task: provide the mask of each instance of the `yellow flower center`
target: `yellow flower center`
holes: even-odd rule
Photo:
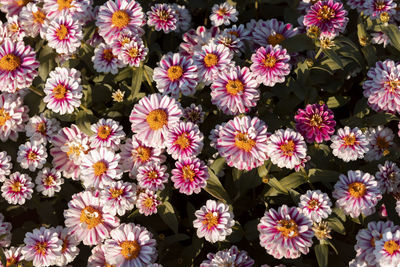
[[[149,172],[148,171],[147,175],[149,178],[153,180],[158,178],[159,176],[158,177],[158,172],[157,172],[153,170]]]
[[[44,21],[46,17],[45,13],[40,10],[36,11],[38,12],[32,12],[32,16],[33,16],[35,24],[36,23],[43,24]]]
[[[124,257],[127,260],[131,260],[137,258],[139,255],[141,248],[137,241],[124,241],[120,244],[121,248],[121,253]]]
[[[123,45],[130,43],[131,39],[128,37],[122,37],[121,41],[120,42],[121,46],[125,46]]]
[[[34,248],[38,254],[45,255],[47,250],[48,245],[47,242],[37,242]]]
[[[71,157],[69,156],[74,155],[79,156],[80,154],[83,150],[83,146],[81,145],[71,145],[70,147],[69,145],[69,150],[67,152],[68,157]]]
[[[151,148],[140,146],[136,149],[137,154],[142,162],[145,162],[149,160],[151,156]]]
[[[168,124],[168,116],[166,112],[162,109],[157,109],[153,110],[147,115],[146,120],[149,126],[152,130],[158,130],[162,128]]]
[[[124,190],[122,189],[118,189],[110,188],[109,190],[111,194],[112,198],[117,198],[123,194]]]
[[[184,180],[188,180],[192,182],[194,181],[194,178],[196,174],[190,167],[191,166],[184,166],[183,168],[182,166],[183,178]]]
[[[389,87],[389,92],[391,93],[395,93],[398,89],[400,86],[400,81],[396,80],[391,80],[384,83],[387,84]]]
[[[235,139],[235,144],[238,148],[247,152],[250,152],[255,145],[257,143],[245,133],[242,133],[240,132],[236,134]]]
[[[283,155],[290,157],[293,156],[295,148],[295,144],[293,140],[288,140],[287,142],[279,146],[282,151]]]
[[[139,50],[137,48],[133,47],[129,49],[128,53],[131,58],[136,58],[139,54]]]
[[[185,149],[189,147],[191,142],[190,141],[187,134],[188,133],[184,133],[180,135],[175,142],[176,145],[179,145],[181,149]]]
[[[217,14],[220,16],[225,16],[227,13],[227,9],[225,7],[221,7],[223,8],[218,9]]]
[[[39,123],[38,123],[36,127],[36,131],[42,134],[45,134],[46,132],[46,126],[45,122],[41,122]]]
[[[104,174],[108,169],[108,168],[106,163],[102,161],[99,161],[95,163],[94,162],[93,167],[95,176],[100,176]]]
[[[356,144],[356,138],[354,134],[349,135],[344,137],[343,138],[344,141],[346,146],[352,146]]]
[[[53,97],[58,100],[64,99],[67,92],[67,88],[62,84],[58,84],[57,86],[53,88],[52,93],[53,93]]]
[[[125,27],[129,24],[130,20],[129,14],[126,11],[122,10],[116,10],[118,11],[114,12],[111,19],[112,25],[120,29],[124,28]]]
[[[145,207],[150,208],[153,206],[154,202],[152,198],[150,197],[149,197],[145,199],[143,203]]]
[[[326,5],[325,5],[318,11],[317,16],[318,20],[320,20],[324,22],[328,21],[335,17],[335,11],[330,7]]]
[[[48,186],[52,186],[54,184],[54,180],[55,180],[53,176],[52,175],[48,175],[44,180],[44,182],[43,180],[44,185]]]
[[[59,25],[61,26],[57,29],[56,34],[56,35],[60,41],[61,40],[67,39],[67,36],[69,32],[66,26],[64,25]]]
[[[400,248],[399,244],[395,241],[393,240],[389,240],[391,241],[386,241],[384,244],[384,249],[391,255],[392,255],[397,252],[399,252]]]
[[[27,157],[29,160],[37,160],[38,154],[33,151],[29,151]]]
[[[209,230],[218,225],[219,220],[219,216],[218,215],[214,215],[213,212],[209,211],[205,216],[205,217],[202,222],[203,225],[206,225],[207,229]]]
[[[268,36],[267,40],[270,45],[274,46],[280,44],[283,40],[284,42],[285,38],[282,34],[276,33],[274,34],[272,34]]]
[[[274,67],[276,63],[276,57],[270,54],[267,54],[263,60],[262,59],[262,63],[263,63],[265,67],[270,68]]]
[[[80,222],[85,223],[87,226],[89,230],[95,227],[99,224],[103,222],[102,213],[101,211],[90,206],[86,206],[81,212],[80,218]]]
[[[99,137],[103,140],[105,140],[110,136],[112,128],[107,125],[103,125],[99,127],[97,133],[98,137]]]
[[[283,236],[287,238],[293,238],[299,235],[298,228],[298,226],[295,221],[291,219],[289,220],[287,220],[283,219],[278,222],[278,226],[277,227],[278,231],[280,231]]]
[[[57,0],[58,8],[59,12],[60,11],[64,9],[68,9],[72,7],[71,2],[72,4],[72,0]]]
[[[16,257],[10,256],[12,257],[7,258],[6,265],[6,267],[11,267],[9,266],[16,265],[18,263],[18,259]]]
[[[167,74],[169,78],[171,81],[175,81],[179,79],[183,74],[183,70],[181,66],[175,65],[177,66],[172,66],[168,68]]]
[[[308,209],[313,210],[317,208],[319,204],[319,202],[317,200],[313,199],[309,201],[308,204]]]
[[[5,124],[11,117],[8,112],[6,112],[4,108],[0,108],[0,126],[4,126]]]
[[[112,49],[104,49],[103,52],[103,57],[106,61],[111,62],[115,56],[112,52]]]
[[[227,82],[226,87],[227,92],[231,94],[232,95],[236,95],[244,90],[244,86],[242,82],[240,80],[236,79],[237,80],[228,80],[228,84]]]
[[[32,0],[18,0],[16,1],[15,1],[19,7],[25,6],[30,2],[32,2]]]
[[[360,182],[356,182],[349,184],[348,189],[349,194],[353,197],[358,198],[359,198],[363,197],[366,193],[366,188],[365,184],[364,184]]]
[[[168,14],[170,13],[164,10],[163,10],[157,15],[159,15],[159,19],[163,21],[168,21],[169,17],[170,14]]]
[[[0,59],[0,69],[4,71],[13,71],[18,68],[21,64],[21,58],[18,56],[14,54],[7,54]]]
[[[214,66],[218,64],[218,56],[214,54],[207,53],[205,57],[204,58],[204,62],[206,66],[206,67],[210,67]]]
[[[321,126],[321,125],[323,121],[322,117],[318,114],[314,114],[310,120],[310,126],[317,127]]]
[[[20,182],[15,182],[11,184],[11,191],[16,192],[21,192],[22,188],[22,186]]]

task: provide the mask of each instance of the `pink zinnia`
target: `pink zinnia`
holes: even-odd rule
[[[10,204],[17,205],[23,205],[27,199],[31,199],[33,192],[34,184],[29,176],[25,174],[20,174],[19,172],[15,172],[8,177],[10,178],[5,180],[2,186],[1,185],[2,197]]]
[[[319,143],[330,140],[330,136],[334,133],[336,124],[333,113],[324,103],[323,105],[317,104],[308,104],[304,110],[300,108],[297,112],[297,116],[295,114],[296,128],[305,138],[308,143],[316,142]]]
[[[132,40],[128,43],[123,46],[118,54],[117,53],[118,57],[122,62],[123,63],[133,67],[139,67],[140,63],[144,61],[149,50],[144,44],[142,40],[142,39],[137,37]],[[113,51],[115,50],[114,48]]]
[[[177,18],[178,18],[174,9],[170,5],[166,4],[155,4],[155,5],[151,7],[151,10],[147,12],[148,19],[147,23],[150,27],[154,26],[156,31],[161,31],[163,29],[164,33],[168,33],[172,31],[175,31],[177,26]]]
[[[145,216],[149,216],[153,214],[157,213],[157,208],[161,203],[157,198],[157,194],[153,191],[146,189],[145,191],[140,193],[137,200],[136,205],[138,209],[140,214],[144,214]]]
[[[147,166],[143,166],[139,167],[138,172],[139,173],[135,176],[138,182],[138,186],[142,188],[146,188],[153,191],[156,191],[164,189],[164,184],[168,182],[168,179],[169,175],[167,172],[167,167],[164,165],[160,165],[157,163],[153,163]]]
[[[178,161],[174,164],[176,168],[171,171],[172,173],[171,181],[174,182],[174,187],[179,190],[179,192],[187,195],[196,194],[200,193],[201,189],[205,187],[209,176],[207,167],[204,162],[196,158],[190,158]]]

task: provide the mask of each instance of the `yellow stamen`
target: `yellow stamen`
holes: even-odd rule
[[[152,130],[158,130],[162,128],[168,124],[168,116],[166,112],[162,109],[157,109],[153,110],[147,115],[146,120],[149,126]]]

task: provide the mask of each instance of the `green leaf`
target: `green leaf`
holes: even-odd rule
[[[76,123],[79,129],[88,135],[92,135],[93,133],[91,129],[90,130],[91,125],[97,121],[97,119],[90,110],[80,110],[77,115],[76,118]]]
[[[328,222],[329,227],[331,227],[334,231],[343,235],[346,235],[346,231],[344,226],[342,222],[340,221],[338,217],[334,216],[332,216],[325,220]]]
[[[216,198],[224,202],[231,203],[231,200],[228,194],[222,185],[218,178],[210,168],[208,168],[209,178],[207,181],[207,184],[205,188],[205,191]]]
[[[180,233],[177,234],[173,235],[172,235],[165,238],[165,242],[168,246],[169,245],[182,241],[189,239],[191,238],[188,235]]]
[[[132,68],[127,67],[125,68],[120,71],[119,72],[115,77],[114,80],[115,82],[119,82],[124,80],[132,76]]]
[[[222,170],[223,170],[225,163],[225,158],[221,157],[219,158],[218,158],[212,163],[210,167],[215,174],[221,173],[219,172]]]
[[[344,67],[344,65],[341,58],[340,57],[334,50],[330,49],[324,49],[323,52],[326,56],[339,66],[339,68],[334,68],[337,69],[343,69]]]
[[[277,191],[282,194],[288,194],[288,190],[274,177],[275,178],[270,178],[268,184]]]
[[[373,115],[365,117],[364,118],[364,123],[366,126],[370,126],[372,127],[386,124],[387,123],[394,120],[398,120],[398,117],[397,119],[396,115],[388,113],[378,113]]]
[[[158,213],[163,221],[172,229],[175,234],[179,233],[178,232],[178,220],[175,213],[173,206],[167,201],[164,201],[158,208]]]
[[[339,96],[333,96],[329,97],[326,103],[329,108],[335,108],[343,106],[350,100],[350,97],[346,96],[341,96],[337,95]]]
[[[400,50],[400,32],[397,26],[393,24],[389,24],[386,26],[382,26],[380,27],[382,32],[383,32],[389,37],[391,45],[397,49],[399,52]]]
[[[314,248],[319,267],[327,267],[328,265],[328,254],[329,250],[328,249],[328,245],[322,244],[318,244],[314,246]]]
[[[307,182],[303,173],[301,172],[293,172],[279,181],[279,184],[276,184],[273,180],[273,185],[269,184],[274,188],[271,188],[266,194],[266,196],[273,196],[278,194],[279,193],[288,194],[288,189],[293,189]],[[282,191],[279,186],[281,186],[285,189]],[[276,178],[272,178],[275,179],[276,181]],[[272,180],[271,178],[270,181]]]
[[[299,34],[284,40],[281,44],[283,47],[287,49],[288,53],[295,53],[314,49],[314,45],[312,40],[305,34]]]
[[[300,201],[300,196],[301,194],[295,190],[293,189],[289,189],[288,191],[290,196],[295,204],[297,205]]]
[[[131,88],[130,86],[131,93],[127,99],[130,100],[131,100],[135,99],[140,91],[141,86],[143,79],[143,67],[138,67],[140,68],[134,68],[133,70],[132,77]]]

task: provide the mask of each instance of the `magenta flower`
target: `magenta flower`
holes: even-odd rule
[[[196,158],[188,158],[183,160],[175,162],[176,169],[171,170],[172,174],[171,180],[174,182],[174,187],[179,190],[179,192],[187,195],[196,194],[200,193],[201,189],[206,186],[206,181],[209,177],[207,167],[204,162]]]
[[[155,4],[155,5],[151,7],[151,11],[149,11],[146,13],[148,17],[148,21],[147,22],[148,26],[154,26],[156,31],[160,31],[163,30],[165,34],[176,30],[178,21],[177,22],[178,17],[175,10],[170,5],[166,4]]]

